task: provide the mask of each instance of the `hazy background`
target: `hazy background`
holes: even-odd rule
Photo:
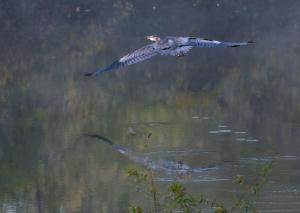
[[[296,0],[283,1],[279,0],[218,0],[127,1],[109,0],[34,0],[18,1],[0,0],[0,212],[27,212],[124,212],[130,204],[142,199],[133,191],[131,182],[123,175],[126,168],[137,165],[114,151],[110,147],[83,137],[81,133],[100,133],[129,148],[141,152],[176,149],[211,149],[217,152],[211,161],[205,162],[194,156],[189,163],[198,168],[207,163],[218,164],[229,160],[234,161],[246,157],[276,155],[293,156],[294,161],[282,165],[283,171],[274,169],[273,182],[275,186],[290,187],[286,198],[269,198],[262,208],[275,209],[285,208],[295,212],[299,209],[300,170],[299,166],[300,106],[300,39],[300,2]],[[149,43],[144,37],[152,34],[163,36],[191,36],[230,41],[241,41],[254,40],[255,44],[249,47],[226,49],[193,49],[186,58],[156,57],[142,63],[117,71],[103,74],[97,78],[86,78],[83,74],[105,66],[129,52]],[[192,184],[194,190],[203,192],[213,198],[228,198],[226,189],[232,188],[231,182],[199,182]],[[249,139],[257,139],[257,143],[240,143],[234,134],[210,134],[220,124],[228,126],[233,131],[246,131]],[[137,134],[132,137],[126,132],[130,126]],[[145,146],[149,131],[153,134]],[[278,202],[282,200],[282,206],[273,206]]]

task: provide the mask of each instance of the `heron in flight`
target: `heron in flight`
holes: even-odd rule
[[[101,73],[110,71],[116,69],[122,68],[145,60],[150,58],[156,55],[169,56],[174,56],[181,57],[186,55],[193,47],[206,48],[220,48],[235,47],[244,46],[254,42],[253,41],[241,42],[228,42],[192,37],[174,37],[168,36],[163,39],[157,36],[152,35],[145,37],[150,40],[154,42],[147,45],[135,51],[124,56],[118,60],[115,61],[106,67],[105,68],[101,68],[92,73],[86,73],[85,76],[95,76]]]

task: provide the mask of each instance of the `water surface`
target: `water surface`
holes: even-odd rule
[[[0,3],[0,49],[0,212],[126,212],[130,203],[147,207],[148,197],[142,192],[137,194],[133,182],[126,177],[125,172],[128,168],[146,169],[143,166],[118,153],[106,144],[84,137],[83,133],[98,133],[131,150],[156,159],[182,161],[195,170],[189,176],[177,177],[173,172],[155,171],[155,183],[163,187],[175,179],[185,184],[192,194],[201,193],[212,199],[216,199],[230,205],[241,192],[239,186],[231,182],[237,173],[251,179],[266,162],[276,160],[268,182],[257,201],[258,208],[264,212],[300,212],[300,168],[299,164],[300,112],[300,81],[299,2],[295,0],[288,3],[279,0],[259,1],[200,1],[113,1],[97,0],[64,2],[58,1],[27,1],[20,3],[4,1]],[[158,57],[119,71],[104,74],[97,79],[85,78],[83,74],[104,66],[130,51],[148,43],[143,37],[150,34],[183,36],[188,35],[229,41],[252,40],[256,41],[255,45],[243,48],[211,50],[193,49],[186,58]]]

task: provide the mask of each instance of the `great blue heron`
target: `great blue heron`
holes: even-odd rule
[[[86,73],[85,76],[94,76],[99,74],[105,72],[131,65],[145,60],[150,58],[158,54],[165,56],[175,56],[179,57],[184,56],[194,47],[205,48],[222,48],[244,46],[254,42],[250,41],[246,42],[226,42],[201,38],[189,37],[174,37],[168,36],[162,39],[157,36],[152,35],[145,38],[155,42],[145,46],[135,51],[124,56],[118,60],[115,61],[111,64],[105,68],[99,69],[92,73]]]

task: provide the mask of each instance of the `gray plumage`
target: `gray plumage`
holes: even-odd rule
[[[254,42],[250,41],[246,42],[226,42],[214,40],[210,40],[201,38],[189,37],[171,37],[169,36],[162,39],[156,36],[147,36],[146,38],[155,42],[145,46],[135,51],[124,56],[118,60],[115,61],[111,64],[105,68],[99,69],[92,73],[84,74],[87,76],[94,76],[104,72],[110,71],[116,69],[122,68],[145,60],[150,58],[156,55],[169,56],[175,56],[179,57],[184,56],[194,47],[203,48],[222,48],[244,46]]]

